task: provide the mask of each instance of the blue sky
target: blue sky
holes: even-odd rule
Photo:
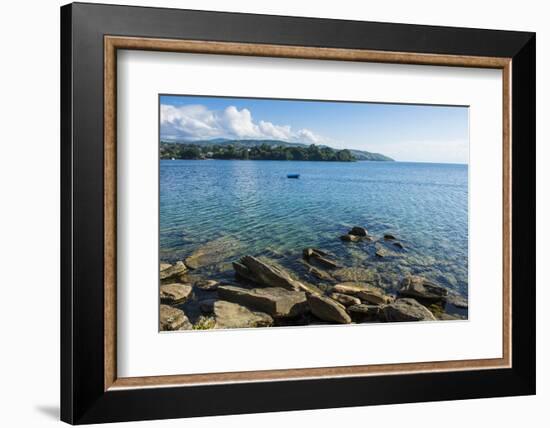
[[[468,107],[463,107],[312,101],[185,96],[161,96],[161,139],[192,140],[222,138],[253,139],[275,139],[297,142],[323,144],[336,148],[349,148],[382,153],[400,161],[467,163],[469,134],[468,125]]]

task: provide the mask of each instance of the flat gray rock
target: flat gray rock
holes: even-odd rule
[[[413,299],[409,298],[402,298],[382,308],[383,321],[392,322],[417,321],[435,321],[436,319],[432,313],[424,306]]]
[[[215,318],[215,324],[214,328],[218,329],[233,328],[242,328],[265,327],[271,326],[273,323],[273,319],[268,314],[252,311],[243,306],[233,303],[221,300],[217,300],[214,304],[213,310]]]
[[[163,280],[167,279],[184,274],[188,271],[187,266],[181,261],[179,261],[173,265],[166,267],[160,271],[160,279]]]
[[[216,290],[218,286],[218,282],[214,280],[211,280],[204,279],[194,282],[194,286],[202,290],[208,291],[212,291]]]
[[[403,297],[419,298],[420,299],[432,301],[439,301],[446,300],[448,293],[447,289],[421,276],[408,276],[402,280],[399,295]]]
[[[351,323],[351,319],[343,305],[325,296],[311,295],[308,298],[308,303],[312,313],[318,318],[322,320],[336,323],[345,324]]]
[[[368,284],[360,282],[346,282],[337,284],[332,288],[333,292],[354,296],[365,302],[376,305],[386,304],[392,301],[391,297],[386,295],[383,291]]]
[[[246,306],[251,309],[260,311],[268,314],[273,317],[280,318],[288,318],[295,317],[302,314],[308,310],[307,300],[305,292],[297,291],[292,291],[279,287],[272,287],[248,289],[232,286],[219,286],[217,291],[220,298],[224,300]]]
[[[281,267],[275,265],[248,255],[241,258],[239,262],[234,262],[233,267],[238,275],[255,283],[267,287],[281,287],[289,290],[298,291],[304,291],[312,293],[319,293],[319,291],[314,287],[292,278],[288,272]]]
[[[160,286],[160,300],[162,304],[166,304],[171,305],[179,304],[185,302],[189,298],[192,293],[192,288],[190,285],[177,283],[171,284],[164,284]]]
[[[172,265],[170,263],[166,263],[162,262],[160,264],[160,270],[161,272],[171,267]]]
[[[166,305],[160,305],[160,330],[163,331],[189,330],[194,328],[183,311],[179,309]]]
[[[361,300],[358,298],[347,294],[343,294],[335,292],[333,292],[329,297],[347,307],[349,306],[361,304]]]

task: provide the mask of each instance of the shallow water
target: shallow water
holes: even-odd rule
[[[244,254],[265,255],[301,274],[299,261],[303,247],[317,247],[330,251],[345,266],[363,267],[379,271],[381,286],[394,291],[400,279],[410,273],[421,274],[467,297],[468,261],[468,165],[392,162],[334,162],[195,160],[164,161],[160,161],[160,260],[171,261],[185,259],[197,248],[215,239],[227,244],[227,259],[206,271],[211,275],[232,276],[229,262]],[[344,243],[338,238],[354,225],[367,227],[371,235],[381,239],[376,243]],[[406,249],[401,250],[382,239],[383,233],[393,233]],[[374,254],[376,245],[382,245],[390,251],[389,257],[377,258]],[[300,179],[287,179],[287,173],[300,173]]]

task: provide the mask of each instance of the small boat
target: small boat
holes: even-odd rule
[[[287,178],[289,178],[298,179],[300,176],[300,174],[287,174]]]

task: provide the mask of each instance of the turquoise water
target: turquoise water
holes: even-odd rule
[[[229,262],[245,254],[268,256],[292,270],[299,276],[303,267],[299,261],[303,247],[318,247],[329,251],[346,266],[364,267],[375,270],[380,274],[382,286],[391,290],[396,288],[400,279],[410,273],[423,275],[467,297],[468,263],[468,165],[391,162],[331,162],[199,160],[160,161],[160,260],[171,261],[184,259],[202,245],[215,240],[228,245],[223,261],[205,271],[208,275],[223,277],[233,275]],[[379,245],[386,245],[391,252],[387,258],[374,257],[375,243],[344,243],[338,238],[354,225],[365,226],[373,236],[379,238],[385,233],[393,233],[406,248],[400,250],[380,240]],[[287,179],[287,173],[300,173],[300,179]]]

